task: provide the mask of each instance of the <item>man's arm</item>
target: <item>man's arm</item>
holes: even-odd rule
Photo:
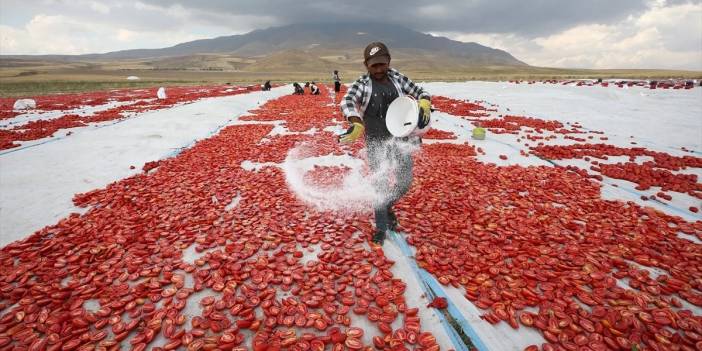
[[[414,97],[414,98],[418,100],[422,99],[431,100],[431,95],[426,91],[422,88],[414,83],[414,82],[404,75],[396,71],[401,84],[403,91],[406,95],[410,95]]]
[[[356,80],[348,90],[342,99],[340,103],[340,108],[342,113],[348,121],[353,122],[352,118],[355,117],[354,119],[361,123],[362,123],[362,117],[358,109],[361,103],[362,89],[362,85],[360,80]]]
[[[354,82],[345,95],[340,103],[340,106],[342,113],[350,123],[351,127],[343,134],[339,136],[339,143],[350,143],[354,142],[363,135],[365,129],[361,114],[357,108],[361,105],[363,84],[360,79]]]
[[[361,116],[358,110],[358,106],[360,105],[362,84],[358,81],[356,81],[347,92],[340,103],[341,111],[351,126],[345,133],[339,136],[339,143],[354,143],[364,132],[365,127]]]

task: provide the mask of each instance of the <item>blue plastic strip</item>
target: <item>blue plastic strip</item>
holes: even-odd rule
[[[404,239],[398,233],[390,231],[389,237],[397,244],[404,256],[408,259],[410,268],[414,271],[422,284],[427,296],[432,299],[436,296],[445,298],[448,304],[447,311],[450,316],[458,323],[474,345],[478,350],[485,351],[489,350],[464,317],[460,310],[448,296],[435,278],[425,270],[417,266],[410,248]],[[445,316],[441,313],[437,313],[457,350],[469,350],[467,346],[463,342],[455,329],[449,323]]]
[[[469,351],[468,347],[463,342],[455,329],[450,324],[446,317],[440,312],[436,313],[439,318],[441,323],[450,339],[457,351]],[[429,283],[423,279],[419,268],[413,260],[409,259],[409,266],[415,273],[421,284],[427,298],[431,300],[437,295],[431,288]],[[397,239],[397,233],[391,232],[390,236],[394,242],[401,246],[400,241],[403,239]],[[408,259],[410,256],[406,255],[405,250],[400,248]]]

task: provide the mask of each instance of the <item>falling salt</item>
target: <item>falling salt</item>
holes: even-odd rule
[[[374,177],[386,175],[389,170],[395,167],[397,161],[391,158],[385,159],[375,174],[364,174],[365,161],[350,155],[330,155],[305,157],[313,152],[311,145],[303,143],[290,150],[285,160],[281,166],[289,188],[300,200],[313,206],[319,210],[346,212],[364,212],[370,210],[374,202],[380,202],[392,195],[387,191],[377,191],[372,184]],[[338,186],[320,186],[306,180],[304,176],[316,166],[327,167],[345,167],[350,170],[344,175],[340,175],[341,179]],[[403,143],[398,146],[406,152],[414,152],[418,147]]]

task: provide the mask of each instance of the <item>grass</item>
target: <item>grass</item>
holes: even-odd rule
[[[53,80],[49,81],[6,82],[0,83],[0,97],[15,97],[45,95],[57,93],[69,93],[86,92],[106,90],[126,88],[141,88],[159,86],[163,85],[167,86],[172,85],[188,85],[197,84],[196,82],[186,81],[129,81],[125,82],[105,81],[60,81]]]

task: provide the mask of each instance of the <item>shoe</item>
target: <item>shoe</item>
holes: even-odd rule
[[[372,243],[376,244],[377,245],[382,246],[386,235],[386,232],[384,231],[376,231],[372,238]]]
[[[388,217],[389,221],[388,226],[389,226],[389,230],[393,231],[397,231],[398,221],[396,216],[390,207],[388,210]]]

